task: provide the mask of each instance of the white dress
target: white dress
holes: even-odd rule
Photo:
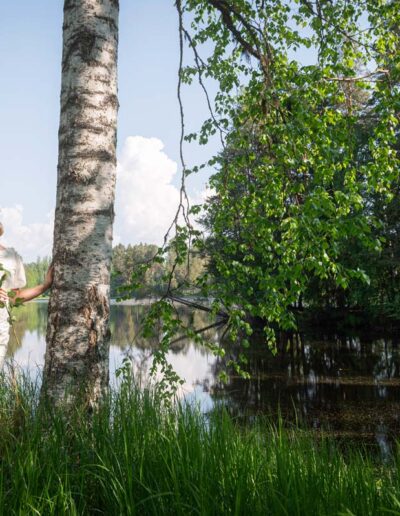
[[[3,249],[0,249],[0,263],[8,272],[6,277],[1,286],[4,290],[8,291],[12,289],[16,289],[23,288],[26,284],[26,279],[24,267],[21,256],[12,248],[7,248]],[[0,371],[2,370],[9,340],[9,335],[10,325],[8,321],[8,313],[6,308],[0,308]],[[0,277],[3,276],[4,272],[0,270]]]

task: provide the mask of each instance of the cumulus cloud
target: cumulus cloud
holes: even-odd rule
[[[124,243],[137,243],[142,242],[160,244],[166,231],[174,217],[179,201],[179,189],[171,183],[177,171],[177,164],[166,155],[162,141],[156,138],[146,138],[139,136],[131,136],[126,139],[119,161],[117,171],[116,214],[115,230],[116,242],[120,241]]]
[[[162,141],[156,138],[147,138],[139,136],[131,136],[126,139],[118,161],[115,212],[114,245],[121,243],[125,244],[148,243],[160,244],[175,215],[179,202],[179,190],[173,183],[177,170],[177,164],[163,151],[164,145]],[[54,212],[48,213],[44,222],[27,222],[23,207],[18,205],[11,207],[0,207],[0,218],[5,228],[5,233],[1,240],[3,245],[15,247],[22,256],[25,261],[33,261],[38,256],[50,255],[52,250],[53,226]],[[190,200],[192,205],[202,203],[211,191],[205,190],[201,192],[195,192]]]
[[[35,260],[37,256],[43,256],[50,255],[52,250],[53,226],[53,212],[49,212],[46,217],[46,222],[39,222],[27,223],[24,219],[24,211],[22,205],[16,205],[12,207],[0,207],[0,220],[3,223],[5,232],[1,240],[2,245],[9,247],[14,247],[26,262]]]

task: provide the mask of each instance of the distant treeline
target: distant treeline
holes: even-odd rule
[[[168,275],[172,268],[172,263],[175,257],[171,253],[165,257],[165,261],[161,263],[152,260],[157,253],[158,247],[154,245],[146,244],[130,245],[126,246],[119,244],[113,248],[111,288],[111,297],[118,297],[124,294],[118,288],[132,283],[132,276],[141,264],[149,263],[149,267],[144,272],[140,274],[139,281],[140,287],[131,290],[132,297],[138,298],[163,294],[166,289],[169,280]],[[198,256],[191,256],[189,270],[186,263],[178,264],[174,270],[171,282],[171,287],[175,287],[180,286],[180,292],[191,293],[191,286],[204,268],[204,260]]]
[[[27,287],[32,287],[39,284],[43,283],[46,273],[50,265],[51,258],[47,257],[42,258],[38,257],[36,261],[31,263],[25,264],[25,270],[27,283]]]
[[[132,281],[132,275],[140,265],[151,261],[157,252],[158,246],[147,244],[130,245],[126,246],[119,244],[113,248],[111,287],[111,297],[115,298],[123,296],[124,292],[117,289],[123,286],[130,285]],[[167,280],[166,275],[171,269],[172,256],[167,256],[164,263],[152,262],[147,270],[140,275],[140,287],[130,290],[128,294],[135,298],[160,295],[165,291]],[[189,273],[186,264],[181,264],[176,267],[172,279],[172,288],[178,285],[186,285],[182,291],[190,291],[189,285],[199,276],[204,266],[204,260],[194,255],[191,260]],[[51,260],[49,257],[39,258],[34,262],[25,264],[25,268],[27,280],[27,288],[42,283]]]

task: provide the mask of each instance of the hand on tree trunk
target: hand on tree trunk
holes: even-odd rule
[[[45,290],[48,290],[52,285],[54,277],[54,266],[51,264],[46,273],[44,283]]]

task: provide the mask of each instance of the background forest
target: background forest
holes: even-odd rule
[[[142,272],[136,280],[141,284],[132,291],[132,298],[137,299],[148,297],[159,296],[167,289],[168,273],[174,260],[173,252],[167,257],[165,263],[152,262],[153,257],[157,254],[158,247],[150,244],[126,245],[119,244],[113,248],[111,287],[111,298],[120,298],[124,293],[122,287],[130,284],[134,273],[142,265],[151,261],[151,265]],[[191,258],[191,266],[188,272],[186,264],[179,264],[174,271],[172,283],[173,288],[180,287],[180,291],[188,295],[197,295],[193,287],[205,267],[205,259],[194,254]],[[36,261],[25,265],[27,286],[30,287],[41,283],[50,263],[50,257],[42,258],[38,257]]]

